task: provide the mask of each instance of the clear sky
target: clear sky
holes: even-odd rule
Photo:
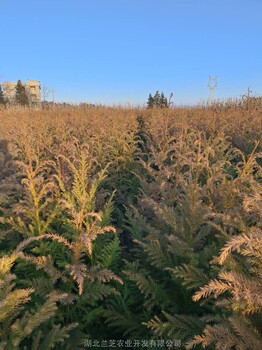
[[[35,79],[55,90],[55,96],[58,101],[104,103],[142,103],[146,101],[149,93],[159,90],[168,95],[173,91],[175,104],[183,104],[194,103],[208,98],[209,90],[207,86],[209,76],[217,76],[218,86],[215,92],[215,98],[235,97],[245,93],[248,87],[257,95],[262,95],[262,0],[42,0],[0,0],[0,26],[1,30],[0,59],[0,82]]]

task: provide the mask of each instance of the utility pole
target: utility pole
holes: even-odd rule
[[[174,102],[171,101],[171,100],[173,96],[173,94],[172,91],[169,97],[168,104],[168,108],[172,107],[171,106],[171,105],[174,106]]]
[[[247,93],[248,94],[243,96],[246,100],[246,107],[249,111],[250,107],[251,99],[252,90],[248,87]]]
[[[54,110],[55,103],[54,90],[52,87],[52,98],[53,104],[53,108]]]
[[[208,86],[210,91],[209,96],[209,102],[212,102],[214,99],[214,91],[217,86],[217,76],[211,77],[213,76],[209,76]]]

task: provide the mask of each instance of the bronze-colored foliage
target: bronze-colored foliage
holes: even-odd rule
[[[261,338],[261,224],[262,220],[261,159],[261,101],[254,99],[187,108],[151,109],[98,108],[72,107],[51,110],[5,109],[0,111],[0,291],[0,344],[3,349],[62,349],[82,348],[84,338],[108,339],[128,337],[134,339],[152,339],[157,337],[181,339],[183,348],[258,349]]]

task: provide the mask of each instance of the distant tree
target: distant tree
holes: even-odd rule
[[[23,86],[21,80],[18,80],[16,87],[16,102],[19,104],[24,106],[29,105],[29,98],[26,91],[25,86]]]
[[[149,97],[147,103],[147,108],[149,109],[154,107],[154,100],[150,92]]]
[[[153,99],[154,99],[154,103],[153,103],[155,108],[160,108],[161,104],[161,97],[158,90],[157,92],[156,90],[156,92]]]
[[[51,91],[49,87],[46,85],[45,85],[41,88],[42,94],[41,92],[42,97],[42,101],[45,102],[46,102],[49,96]]]
[[[4,95],[4,93],[2,89],[2,87],[0,84],[0,105],[6,105],[7,101]]]
[[[167,108],[168,106],[167,99],[164,95],[162,91],[160,98],[160,108]]]
[[[156,91],[156,92],[153,98],[150,92],[149,97],[147,103],[147,108],[168,108],[168,104],[166,96],[165,98],[163,91],[160,95],[159,91]]]
[[[50,102],[47,101],[51,91],[49,87],[47,85],[43,85],[41,88],[42,105],[42,109],[49,109],[50,105]]]

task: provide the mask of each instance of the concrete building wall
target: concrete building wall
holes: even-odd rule
[[[30,105],[35,106],[36,106],[40,105],[41,101],[41,86],[39,81],[33,80],[29,80],[26,83],[22,82],[22,85],[25,86],[29,99],[29,101]],[[15,104],[15,100],[16,90],[17,83],[13,82],[3,82],[2,84],[3,90],[5,97],[9,100],[10,104]]]

